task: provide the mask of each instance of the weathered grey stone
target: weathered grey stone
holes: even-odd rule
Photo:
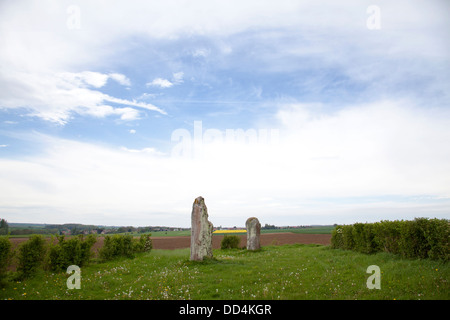
[[[206,257],[211,258],[213,257],[212,248],[212,241],[213,225],[208,219],[208,215],[207,208],[204,201],[204,197],[197,197],[194,202],[191,217],[191,250],[190,259],[198,261],[202,260]]]
[[[260,249],[260,235],[261,225],[259,221],[256,217],[252,217],[247,219],[246,223],[247,235],[247,250],[256,250]]]

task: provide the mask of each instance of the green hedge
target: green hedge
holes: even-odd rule
[[[118,257],[123,256],[132,258],[136,252],[147,252],[151,251],[152,247],[152,241],[150,237],[150,234],[146,235],[145,234],[140,236],[139,240],[134,238],[130,235],[119,235],[107,236],[105,237],[103,247],[99,250],[99,255],[102,260],[112,260]]]
[[[235,235],[225,235],[221,242],[221,249],[232,249],[239,248],[240,241],[240,237]]]
[[[356,223],[352,225],[339,225],[332,231],[331,247],[356,251],[364,253],[373,253],[383,251],[401,255],[408,258],[428,258],[448,261],[450,257],[449,237],[450,235],[449,220],[443,219],[417,218],[412,221],[383,221],[375,223]]]
[[[7,267],[12,256],[12,254],[11,247],[12,247],[11,243],[8,238],[8,237],[4,236],[0,236],[0,288],[5,277],[7,269]]]
[[[18,264],[17,268],[18,274],[18,278],[26,278],[34,275],[40,267],[41,267],[45,257],[47,248],[45,238],[41,235],[34,235],[29,238],[29,240],[21,244],[18,250]]]
[[[92,248],[97,239],[94,235],[89,235],[85,237],[81,235],[66,240],[64,236],[56,236],[57,242],[52,239],[48,245],[47,240],[41,235],[33,235],[26,241],[20,244],[17,250],[13,252],[10,240],[5,236],[0,236],[0,286],[7,277],[7,267],[13,257],[17,262],[17,272],[14,279],[22,279],[32,277],[40,269],[48,269],[59,272],[64,270],[71,265],[76,265],[80,267],[87,264],[92,256]],[[149,252],[152,248],[151,234],[142,234],[139,239],[135,239],[130,235],[122,235],[106,236],[103,247],[99,251],[100,257],[104,260],[111,260],[121,256],[133,257],[136,252]]]
[[[48,264],[50,269],[54,271],[62,271],[67,269],[71,265],[76,265],[80,267],[88,263],[92,255],[91,249],[96,241],[96,237],[93,235],[89,235],[85,238],[83,235],[79,235],[68,240],[65,239],[64,235],[57,236],[58,244],[51,244],[48,256]]]

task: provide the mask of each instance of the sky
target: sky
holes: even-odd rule
[[[380,0],[316,1],[180,1],[13,1],[0,1],[0,217],[10,222],[189,227],[194,198],[204,196],[210,219],[215,226],[244,226],[248,217],[256,216],[262,224],[301,225],[367,222],[425,217],[450,219],[450,26],[448,1],[384,1]]]

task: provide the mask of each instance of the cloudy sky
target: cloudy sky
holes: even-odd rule
[[[450,26],[448,1],[284,1],[79,1],[0,1],[0,216],[11,222],[103,224],[108,225],[164,225],[189,227],[192,204],[196,196],[204,196],[210,218],[215,226],[243,226],[248,217],[257,216],[262,224],[291,225],[347,223],[425,217],[450,218]]]

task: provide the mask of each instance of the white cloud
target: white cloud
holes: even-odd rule
[[[166,79],[160,78],[156,78],[151,82],[146,83],[147,86],[155,86],[163,88],[169,88],[173,86],[173,83]]]
[[[168,79],[159,78],[155,78],[153,81],[146,83],[146,86],[153,86],[163,88],[169,88],[173,86],[178,84],[183,83],[184,72],[177,72],[172,74],[172,81],[166,80]]]
[[[126,121],[135,120],[139,119],[139,111],[133,108],[126,107],[124,108],[115,108],[114,111],[115,114],[120,115],[120,119]]]
[[[183,83],[183,81],[184,73],[182,72],[175,72],[177,73],[173,73],[173,82],[176,84]]]
[[[198,48],[192,52],[192,56],[195,57],[200,57],[205,58],[209,56],[210,54],[210,50],[208,49],[202,48]]]
[[[144,41],[163,38],[175,40],[193,36],[201,36],[219,44],[222,53],[234,52],[230,45],[233,35],[251,34],[252,39],[238,38],[246,44],[259,35],[264,41],[264,48],[255,52],[265,72],[282,72],[292,70],[292,57],[321,57],[313,60],[317,66],[339,68],[344,74],[358,82],[369,83],[375,93],[378,85],[390,86],[401,81],[404,76],[411,73],[419,79],[435,76],[435,72],[416,72],[430,69],[416,64],[400,67],[402,72],[390,72],[397,64],[395,58],[383,67],[372,61],[366,64],[368,56],[388,55],[403,60],[406,54],[409,58],[446,59],[449,53],[447,44],[448,32],[445,5],[440,2],[399,1],[380,5],[382,17],[382,30],[373,32],[366,29],[367,4],[356,0],[337,4],[333,1],[274,2],[270,1],[196,1],[181,4],[176,1],[137,1],[133,5],[117,3],[113,6],[79,0],[76,5],[80,10],[81,28],[74,30],[67,28],[68,5],[62,2],[42,4],[38,1],[11,2],[3,5],[0,13],[0,47],[8,49],[0,51],[0,94],[2,107],[13,108],[28,106],[35,109],[33,113],[61,123],[68,121],[73,108],[68,100],[72,99],[70,92],[64,88],[62,73],[69,75],[69,90],[72,86],[93,89],[102,88],[110,78],[125,86],[131,86],[131,81],[124,74],[92,72],[94,66],[100,65],[107,68],[126,49],[122,47],[132,35],[140,34]],[[183,73],[173,73],[173,79],[157,78],[146,85],[162,88],[169,88],[183,81]],[[448,79],[439,79],[433,86],[431,94],[448,91]],[[68,97],[59,109],[43,97],[47,91],[59,101],[62,95]],[[198,56],[212,56],[209,48],[200,44],[191,54]],[[322,89],[326,84],[318,80],[301,89]],[[356,57],[351,52],[359,53]]]
[[[124,147],[123,147],[120,149],[131,153],[140,153],[157,156],[163,156],[166,154],[162,152],[161,152],[154,148],[149,147],[140,149],[132,149]]]
[[[167,113],[163,110],[151,104],[142,102],[139,102],[135,100],[129,100],[117,98],[106,95],[105,94],[104,99],[107,101],[113,102],[114,103],[132,106],[142,108],[144,109],[158,112],[158,113],[166,115]]]
[[[78,74],[73,75],[78,76],[86,83],[97,88],[103,87],[106,83],[108,79],[108,75],[97,72],[96,72],[85,71]]]
[[[331,114],[325,113],[313,105],[291,105],[279,111],[278,115],[286,130],[283,148],[291,148],[291,160],[283,161],[283,171],[292,172],[293,181],[303,179],[309,181],[308,187],[303,190],[303,194],[335,196],[361,196],[391,194],[429,194],[450,195],[450,190],[447,186],[448,176],[441,173],[448,172],[450,168],[445,159],[450,156],[450,150],[445,146],[450,136],[448,111],[444,109],[426,111],[399,101],[382,101],[371,104],[346,108]]]
[[[120,84],[125,86],[129,86],[131,85],[131,81],[125,75],[117,73],[112,73],[108,75],[110,78],[116,81]]]
[[[140,225],[161,224],[189,226],[189,211],[194,198],[201,195],[206,199],[212,221],[218,225],[237,225],[245,220],[242,216],[256,215],[263,221],[274,223],[281,221],[292,224],[327,223],[391,219],[394,212],[399,218],[419,216],[445,216],[450,194],[450,171],[448,142],[450,138],[450,118],[447,110],[422,110],[399,101],[381,101],[377,103],[350,107],[328,114],[322,112],[324,105],[293,104],[281,106],[278,113],[280,136],[277,144],[224,143],[219,140],[203,141],[203,157],[173,158],[152,147],[139,149],[125,148],[117,149],[34,134],[29,137],[46,144],[45,152],[23,160],[0,159],[0,192],[3,196],[0,213],[7,214],[11,208],[22,208],[26,211],[65,211],[64,223],[73,215],[81,222],[127,224],[132,220]],[[428,196],[417,204],[419,196]]]
[[[77,1],[77,6],[80,10],[81,27],[78,31],[67,28],[67,21],[70,17],[67,12],[68,4],[60,2],[42,5],[41,1],[23,1],[2,6],[0,20],[5,22],[0,26],[0,46],[9,50],[2,50],[0,56],[17,67],[34,69],[38,66],[62,68],[98,62],[108,55],[118,39],[126,39],[129,35],[142,34],[152,38],[177,39],[184,36],[199,35],[214,38],[219,38],[241,33],[250,30],[286,30],[303,31],[302,35],[306,40],[317,38],[317,35],[332,31],[335,36],[351,33],[353,42],[361,41],[359,45],[375,43],[382,38],[395,37],[398,42],[398,49],[408,47],[409,51],[421,52],[425,50],[430,54],[442,56],[448,53],[444,35],[448,34],[442,24],[446,19],[446,6],[444,2],[399,1],[381,4],[382,28],[378,33],[368,32],[366,25],[368,4],[357,0],[349,0],[338,3],[330,0],[314,1],[253,1],[193,1],[181,4],[177,1],[138,1],[132,5],[118,2],[113,6],[87,1]],[[201,46],[193,53],[198,56],[208,55],[208,49]],[[379,46],[369,45],[368,50],[383,50],[382,42]],[[311,50],[303,46],[294,49],[299,50]],[[402,35],[414,33],[415,37],[406,37]],[[322,43],[323,47],[334,43]],[[266,37],[268,32],[264,32],[260,35]],[[341,36],[335,41],[342,41]],[[277,42],[279,37],[272,39]]]
[[[163,110],[151,104],[113,97],[96,89],[103,87],[110,77],[127,85],[129,81],[124,75],[116,74],[111,75],[86,71],[79,73],[71,73],[67,72],[59,73],[11,73],[0,99],[0,104],[5,108],[25,107],[31,110],[30,115],[64,125],[70,118],[73,112],[101,117],[115,114],[120,116],[122,120],[133,120],[138,118],[139,111],[129,107],[136,107],[161,113],[166,114]],[[104,104],[108,102],[128,106],[127,108],[117,108]],[[8,91],[10,87],[14,89]]]

